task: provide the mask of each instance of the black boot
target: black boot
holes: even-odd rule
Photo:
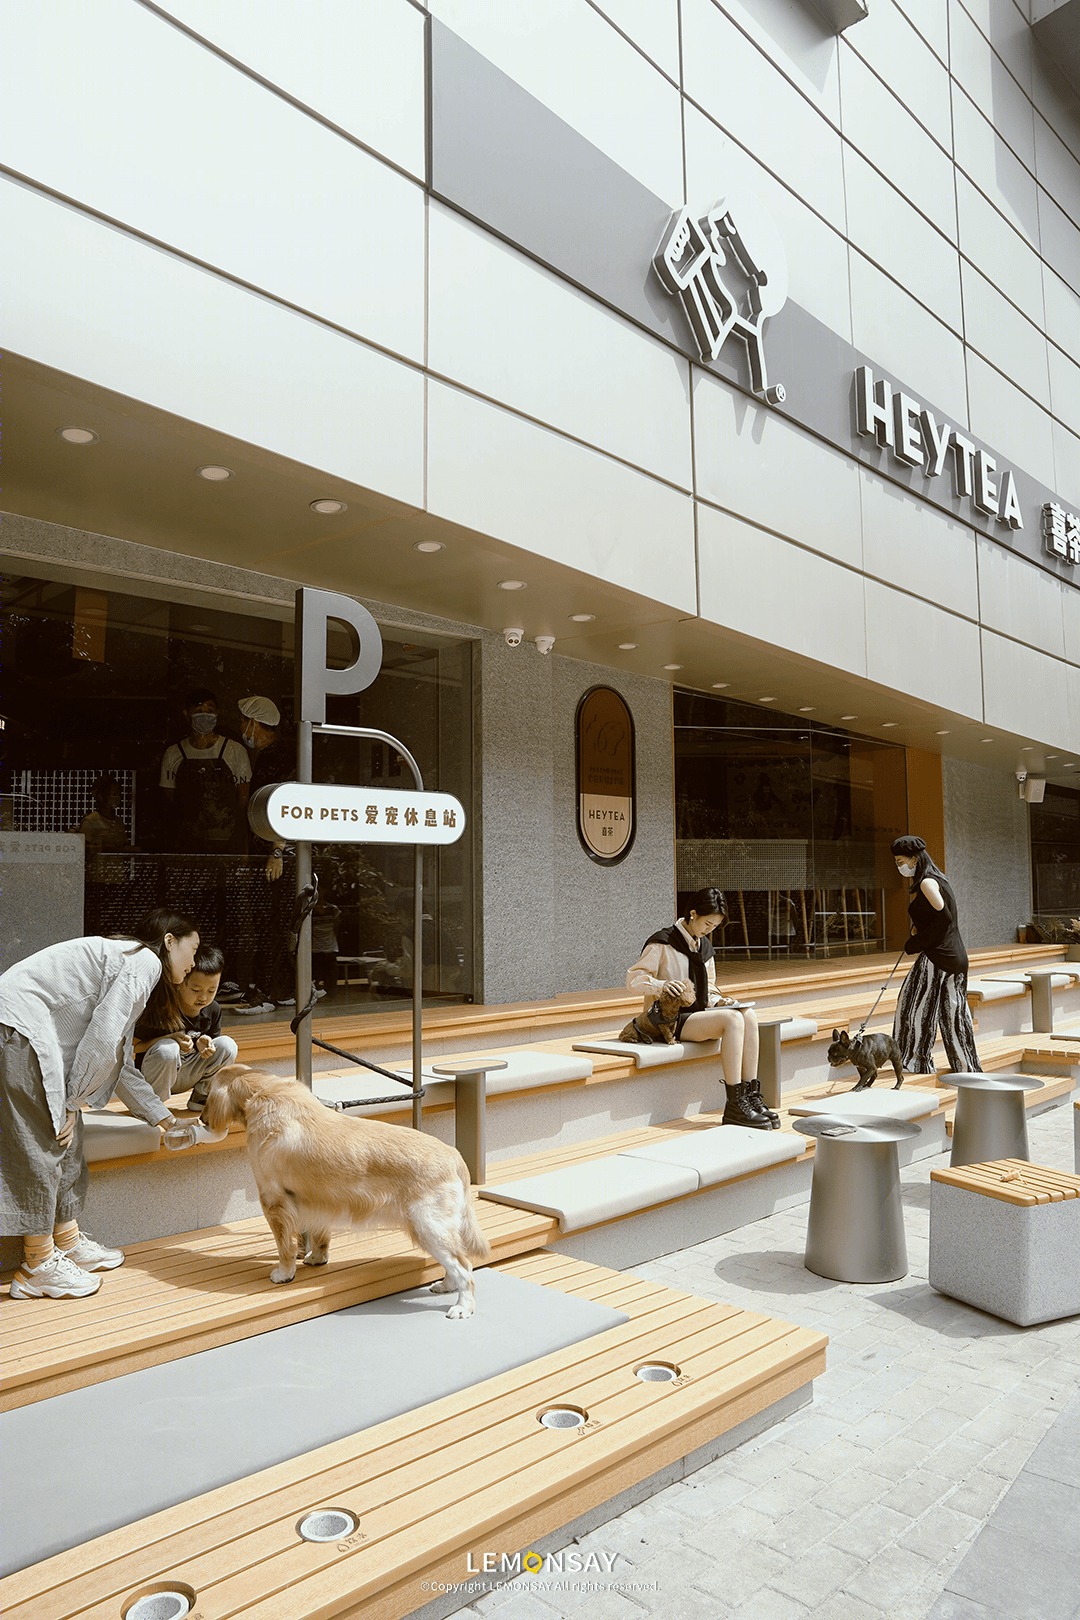
[[[775,1129],[780,1127],[780,1115],[765,1104],[761,1092],[759,1079],[755,1078],[746,1082],[747,1094],[752,1106],[756,1107],[768,1118],[771,1128]]]
[[[726,1092],[726,1101],[722,1119],[722,1125],[732,1124],[757,1129],[768,1130],[772,1128],[769,1118],[753,1106],[748,1095],[748,1082],[743,1082],[735,1086],[728,1086]]]

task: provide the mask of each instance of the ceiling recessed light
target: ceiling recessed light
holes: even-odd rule
[[[950,731],[947,729],[943,729],[941,730],[936,730],[934,735],[940,736],[949,735]]]
[[[858,718],[858,716],[854,714],[848,714],[840,716],[843,721],[849,721],[854,720]]]
[[[231,469],[217,465],[208,465],[197,468],[197,475],[208,481],[221,482],[228,480],[233,476]]]
[[[190,624],[189,629],[194,632],[201,633],[209,633],[212,627],[208,624],[199,622]]]
[[[801,706],[798,712],[806,713],[815,712],[815,706]]]
[[[900,723],[896,722],[882,722],[882,729],[887,729],[896,727]]]
[[[1024,752],[1033,751],[1033,745],[1025,745],[1018,751]]]
[[[1071,761],[1067,761],[1063,763],[1062,769],[1066,769],[1075,768],[1076,762]]]
[[[309,503],[312,510],[322,515],[335,515],[347,510],[347,503],[333,498],[321,498]]]
[[[619,650],[636,650],[637,644],[635,643],[623,643],[619,645]]]
[[[513,579],[508,579],[498,582],[498,588],[508,591],[516,591],[526,588],[527,582]]]
[[[990,737],[985,737],[981,739],[981,742],[985,744],[994,742],[996,738]]]
[[[69,426],[57,430],[58,436],[70,444],[84,445],[99,441],[99,435],[94,431],[85,427]]]
[[[716,682],[712,684],[712,689],[720,690],[729,688],[730,683],[724,682]]]
[[[666,671],[678,671],[684,667],[678,663],[670,663],[663,666]]]
[[[1059,757],[1055,754],[1047,754],[1044,756],[1046,760],[1053,760]]]
[[[444,543],[433,540],[428,540],[415,543],[413,548],[419,552],[427,554],[433,554],[445,549]]]
[[[593,622],[596,616],[590,613],[578,613],[569,616],[571,621],[578,623]]]
[[[766,704],[775,702],[777,698],[771,696],[760,697],[758,701]]]

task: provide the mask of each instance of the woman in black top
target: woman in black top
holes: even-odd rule
[[[916,958],[898,998],[893,1031],[907,1073],[933,1073],[932,1051],[939,1027],[950,1072],[983,1072],[975,1044],[974,1032],[967,996],[968,955],[958,929],[956,897],[944,874],[933,862],[921,837],[910,835],[896,839],[890,847],[900,874],[910,880],[909,914],[913,929],[905,950]]]

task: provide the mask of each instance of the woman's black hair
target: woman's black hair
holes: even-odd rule
[[[166,907],[156,907],[145,913],[136,923],[130,933],[120,936],[138,941],[138,947],[152,950],[162,964],[162,973],[147,1002],[144,1017],[146,1022],[162,1032],[175,1032],[183,1027],[177,986],[173,981],[165,942],[166,934],[178,939],[197,933],[197,927],[191,919]]]
[[[703,888],[693,893],[689,898],[687,905],[687,915],[692,910],[698,917],[716,914],[726,919],[726,906],[723,891],[717,888]]]
[[[911,881],[917,888],[927,877],[944,880],[945,874],[934,862],[923,839],[917,835],[908,834],[897,838],[891,844],[890,851],[893,856],[901,856],[915,859],[916,869]]]
[[[223,953],[216,945],[200,942],[191,971],[207,976],[219,974],[223,971],[225,961]]]
[[[112,775],[106,774],[98,778],[94,783],[91,790],[91,795],[95,808],[100,811],[103,804],[111,795],[114,790],[119,793],[121,791],[119,784]]]
[[[217,705],[218,701],[217,694],[211,689],[207,687],[200,687],[189,691],[184,701],[184,707],[189,710],[208,702]]]

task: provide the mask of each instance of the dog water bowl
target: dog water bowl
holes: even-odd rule
[[[191,1588],[178,1585],[158,1588],[138,1595],[121,1610],[122,1620],[181,1620],[191,1612],[195,1602],[195,1594]]]
[[[666,1383],[675,1381],[679,1375],[679,1370],[673,1364],[659,1363],[646,1363],[635,1369],[635,1377],[644,1382]]]
[[[347,1510],[334,1507],[315,1510],[300,1521],[296,1529],[303,1540],[311,1542],[335,1542],[351,1534],[356,1530],[358,1523],[356,1516]]]
[[[587,1420],[586,1414],[579,1409],[568,1407],[552,1407],[539,1414],[539,1421],[542,1425],[551,1429],[575,1429],[583,1426]]]

